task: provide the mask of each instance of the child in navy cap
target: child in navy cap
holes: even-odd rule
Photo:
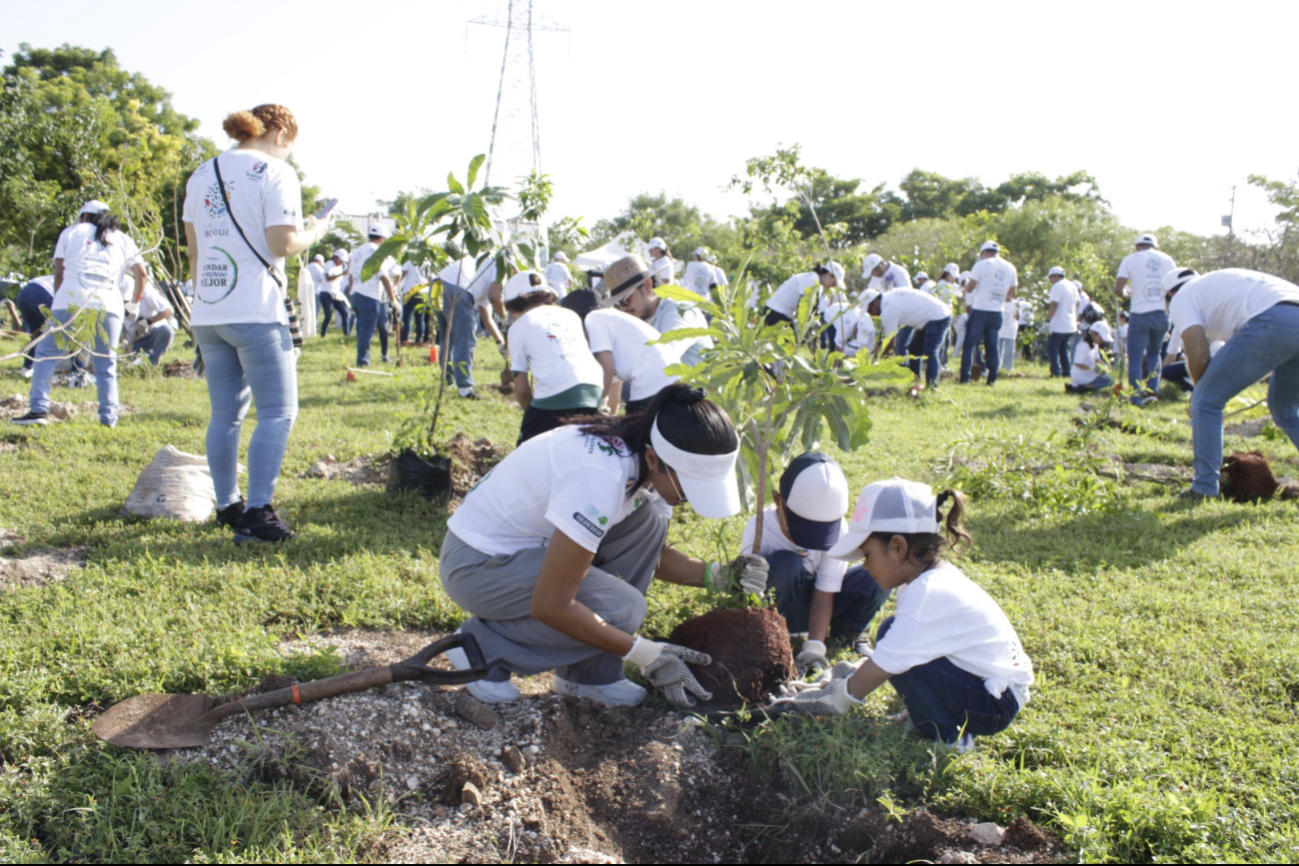
[[[870,654],[870,642],[863,634],[889,596],[862,566],[849,569],[846,562],[824,555],[840,537],[849,503],[849,489],[844,473],[834,460],[822,452],[808,452],[794,459],[781,477],[779,492],[773,494],[774,504],[747,522],[740,549],[751,551],[758,519],[764,520],[760,553],[770,565],[769,587],[775,590],[778,610],[785,618],[791,633],[808,632],[808,638],[795,660],[800,675],[827,668],[826,643],[829,636],[853,642],[859,654]]]

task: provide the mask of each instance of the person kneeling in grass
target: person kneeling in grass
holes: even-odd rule
[[[823,452],[808,452],[797,457],[781,476],[779,492],[773,494],[774,504],[749,520],[741,539],[741,552],[751,552],[759,518],[763,527],[760,553],[769,565],[769,586],[775,590],[778,611],[785,617],[791,633],[809,633],[795,661],[800,675],[829,668],[826,644],[831,634],[852,643],[859,654],[870,655],[870,642],[864,633],[889,596],[863,567],[848,569],[845,561],[825,554],[840,538],[849,501],[848,483],[840,466]]]
[[[510,278],[503,288],[504,308],[518,318],[509,327],[507,343],[515,397],[524,411],[518,444],[562,425],[574,417],[595,414],[600,403],[604,372],[588,348],[582,321],[576,313],[556,305],[557,296],[539,272],[525,271]],[[535,388],[529,381],[529,370],[535,378]]]
[[[962,523],[964,496],[950,489],[936,497],[928,485],[896,478],[866,485],[858,499],[849,528],[827,555],[851,560],[860,555],[881,589],[897,589],[897,613],[881,623],[873,656],[855,666],[842,663],[816,683],[795,685],[795,693],[774,702],[812,713],[845,713],[886,681],[891,681],[905,704],[910,722],[921,736],[966,750],[973,746],[973,737],[995,734],[1007,728],[1029,699],[1034,669],[1012,625],[995,601],[956,567],[939,556],[946,546],[968,546],[971,540]],[[944,523],[939,510],[947,500],[953,502]]]

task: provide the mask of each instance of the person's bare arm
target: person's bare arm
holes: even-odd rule
[[[700,587],[705,585],[705,573],[706,563],[702,560],[689,557],[674,548],[665,546],[662,551],[655,577],[677,585]],[[650,504],[641,507],[656,507]]]
[[[142,264],[137,263],[131,266],[130,271],[134,279],[135,286],[132,298],[132,303],[138,305],[142,298],[146,282],[146,273]]]
[[[533,393],[530,384],[527,372],[515,372],[513,380],[513,389],[515,398],[520,407],[525,410],[528,409],[533,398]]]
[[[300,229],[294,226],[268,226],[265,231],[265,240],[270,251],[277,258],[298,254],[312,247],[328,231],[328,221],[321,221],[309,215],[304,222],[304,226]]]
[[[1187,328],[1182,332],[1183,349],[1186,359],[1188,372],[1193,382],[1198,383],[1207,368],[1211,359],[1208,339],[1203,326],[1195,325]]]
[[[54,260],[54,286],[52,294],[57,294],[62,285],[64,274],[64,261],[61,257]],[[191,248],[195,248],[192,240],[191,242]]]
[[[1018,284],[1011,286],[1008,290],[1005,300],[1013,300],[1017,295]]]
[[[190,278],[193,282],[194,290],[197,294],[199,279],[198,264],[198,242],[196,230],[192,222],[184,222],[187,241],[187,256],[190,273]]]
[[[498,345],[503,345],[505,340],[496,324],[495,320],[487,306],[479,306],[479,315],[485,329]]]
[[[1059,306],[1059,302],[1053,301],[1050,304],[1047,318],[1048,326],[1052,320],[1053,321]]]
[[[615,414],[620,403],[621,389],[615,390],[613,383],[617,381],[615,369],[611,351],[602,351],[595,354],[595,358],[602,368],[604,376],[603,381],[603,393],[601,402],[606,405],[610,414]]]
[[[808,633],[809,639],[824,643],[828,634],[829,625],[832,618],[835,594],[814,588],[810,611]]]
[[[381,273],[380,280],[392,305],[397,305],[397,300],[393,284],[387,275]]]
[[[171,307],[167,307],[165,310],[151,317],[147,320],[151,325],[156,324],[167,319],[174,317],[174,312]]]
[[[1125,298],[1125,287],[1128,281],[1126,277],[1117,277],[1115,283],[1113,291],[1116,296],[1120,298]]]
[[[494,282],[489,286],[488,293],[488,298],[496,315],[503,319],[506,318],[506,312],[503,300],[503,289],[502,284],[498,282]]]
[[[977,288],[978,284],[977,280],[972,278],[967,281],[967,283],[963,293],[968,296],[974,292]]]
[[[872,660],[868,659],[859,665],[856,671],[849,679],[847,685],[847,690],[854,698],[861,700],[889,679],[891,675],[878,666]]]
[[[633,637],[610,625],[576,599],[576,594],[592,563],[595,555],[557,529],[552,536],[541,566],[533,593],[530,613],[537,621],[589,646],[624,657],[632,649]]]

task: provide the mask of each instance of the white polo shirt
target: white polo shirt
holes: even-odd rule
[[[1117,273],[1117,277],[1127,279],[1131,300],[1131,313],[1142,313],[1164,310],[1165,305],[1162,281],[1164,274],[1176,267],[1174,260],[1166,253],[1153,248],[1132,253],[1123,259]]]
[[[1170,313],[1175,331],[1179,335],[1189,327],[1202,326],[1209,340],[1228,341],[1246,322],[1281,302],[1299,303],[1299,286],[1272,275],[1245,269],[1230,268],[1216,271],[1194,278],[1182,286],[1170,304]]]
[[[970,278],[978,283],[973,293],[966,296],[970,310],[980,310],[1000,313],[1011,288],[1017,286],[1018,279],[1015,267],[998,255],[977,261],[970,271]]]
[[[387,301],[387,295],[381,280],[381,276],[386,276],[395,263],[390,257],[386,259],[372,277],[367,281],[362,281],[362,270],[366,262],[379,249],[379,244],[369,240],[350,253],[349,274],[352,279],[352,295],[370,298],[377,301]]]
[[[1049,324],[1051,333],[1067,333],[1071,334],[1077,331],[1076,307],[1078,298],[1078,292],[1076,286],[1068,279],[1062,278],[1053,285],[1050,291],[1048,302],[1057,304],[1056,312]]]
[[[810,271],[793,275],[780,285],[766,302],[766,307],[791,319],[795,317],[799,303],[806,292],[819,285],[820,279],[816,273]]]
[[[109,231],[105,236],[106,246],[96,240],[96,227],[89,223],[79,223],[64,231],[60,237],[56,257],[63,260],[63,279],[51,305],[52,312],[73,307],[103,310],[107,313],[123,316],[125,304],[118,283],[134,264],[142,264],[140,253],[134,241],[127,235],[119,231]]]
[[[912,287],[912,282],[908,271],[900,265],[890,262],[883,275],[879,277],[870,277],[867,288],[873,289],[886,293],[899,289],[908,289]]]
[[[902,327],[924,328],[927,323],[936,319],[951,317],[951,309],[933,296],[915,289],[901,288],[880,296],[881,311],[880,316],[882,332],[886,335],[893,334]]]
[[[652,326],[632,315],[611,309],[592,310],[586,317],[585,323],[591,353],[610,352],[617,378],[631,384],[630,400],[639,400],[654,396],[666,386],[679,380],[679,376],[671,376],[664,372],[666,368],[679,362],[687,344],[682,341],[667,344],[647,345],[661,336]]]

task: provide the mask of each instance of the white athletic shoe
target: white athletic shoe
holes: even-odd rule
[[[564,679],[557,675],[552,675],[551,692],[562,695],[585,698],[607,706],[638,706],[645,698],[648,692],[644,688],[626,679],[603,685],[592,685],[575,683]]]
[[[484,703],[500,703],[517,700],[521,697],[521,692],[511,681],[497,682],[479,680],[466,685],[467,690],[475,697]],[[454,648],[447,651],[444,655],[456,670],[465,670],[470,667],[467,657],[463,649]],[[457,629],[456,634],[462,633]]]
[[[33,368],[26,368],[21,370],[20,375],[22,379],[27,380],[32,379],[33,373]]]
[[[972,734],[966,733],[958,740],[952,746],[958,754],[967,754],[975,751],[975,739]]]

